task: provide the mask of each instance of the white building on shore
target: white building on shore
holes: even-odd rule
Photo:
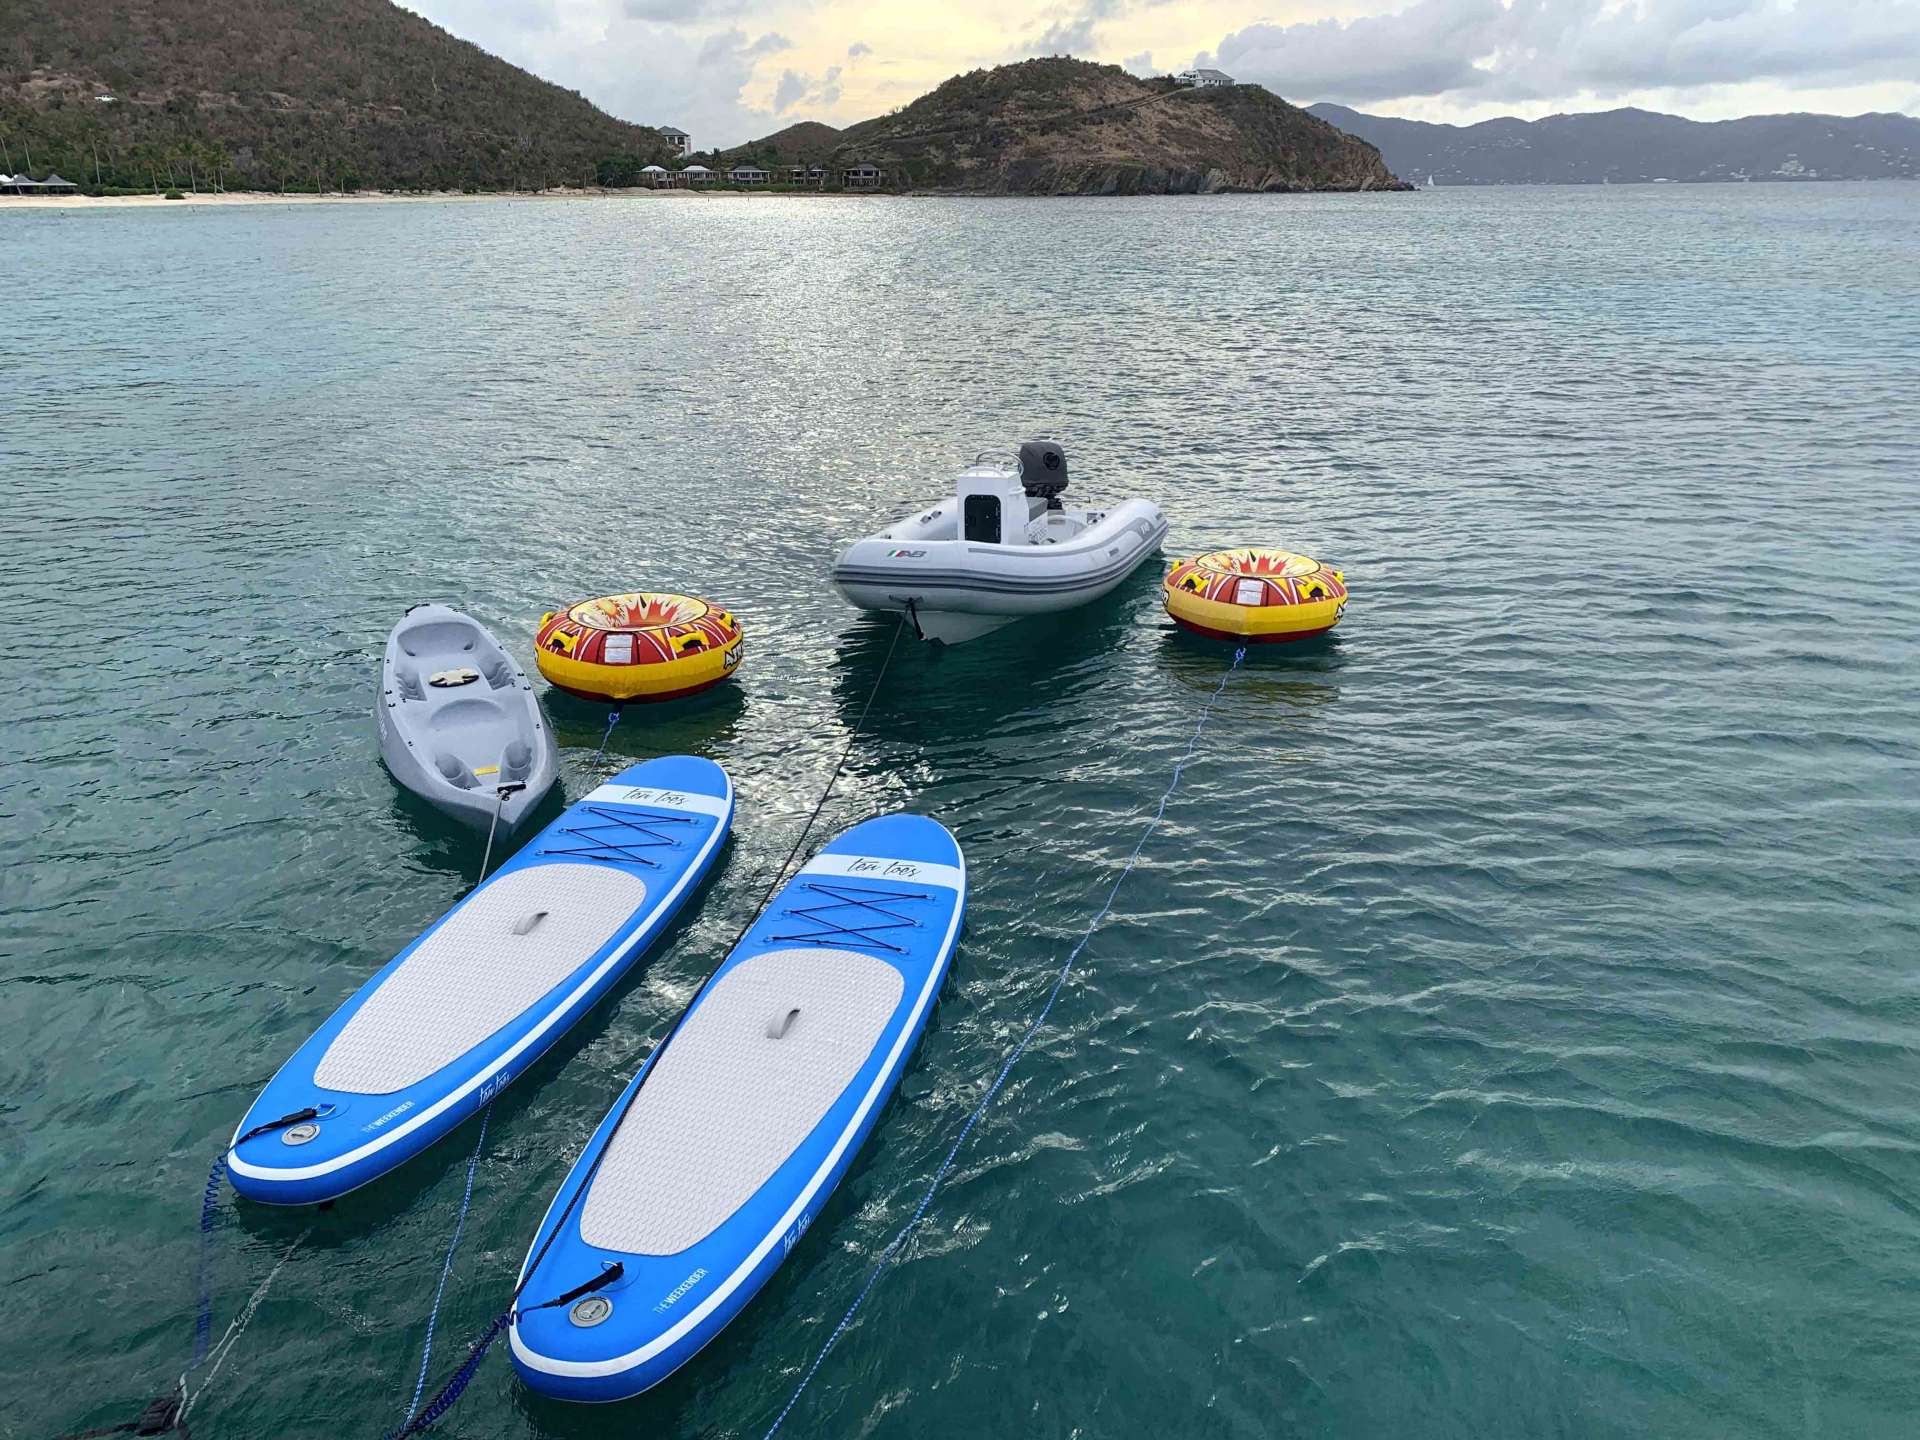
[[[674,155],[684,157],[691,153],[691,137],[687,132],[671,126],[653,127],[666,139]]]

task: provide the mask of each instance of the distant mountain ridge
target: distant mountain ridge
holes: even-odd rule
[[[0,29],[0,134],[14,168],[56,169],[82,184],[130,187],[222,183],[231,188],[529,188],[590,182],[610,156],[633,168],[670,153],[657,130],[616,120],[569,90],[539,79],[385,0],[24,0]]]
[[[1333,103],[1307,106],[1309,112],[1376,145],[1393,171],[1419,184],[1430,174],[1438,184],[1495,184],[1920,178],[1920,119],[1898,114],[1869,114],[1853,117],[1787,113],[1707,123],[1633,108],[1583,114],[1554,115],[1532,122],[1506,117],[1463,127],[1370,115]]]
[[[838,130],[808,121],[727,153],[764,164],[820,163],[834,167],[869,161],[909,188],[981,193],[1106,194],[1403,189],[1375,148],[1254,85],[1190,90],[1167,78],[1145,81],[1117,67],[1054,56],[958,75],[895,113]]]

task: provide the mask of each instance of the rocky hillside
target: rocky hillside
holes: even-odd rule
[[[56,170],[85,185],[137,187],[221,183],[230,188],[524,188],[588,181],[609,161],[634,168],[667,153],[658,132],[610,118],[576,93],[544,82],[384,0],[16,0],[0,9],[0,136],[13,169]]]
[[[1105,194],[1403,189],[1373,147],[1252,84],[1208,90],[1181,89],[1168,79],[1143,81],[1117,67],[1053,57],[959,75],[896,113],[833,132],[823,125],[787,158],[841,165],[865,161],[887,168],[893,181],[910,188],[984,193]],[[758,152],[779,136],[743,148]]]
[[[1432,174],[1438,184],[1627,183],[1659,180],[1702,181],[1920,178],[1920,119],[1898,114],[1872,114],[1850,117],[1804,114],[1766,115],[1710,123],[1631,108],[1592,113],[1555,115],[1532,122],[1506,117],[1463,127],[1370,115],[1335,104],[1310,106],[1312,113],[1379,146],[1393,168],[1417,182]]]

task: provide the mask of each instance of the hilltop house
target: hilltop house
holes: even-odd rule
[[[1175,78],[1179,84],[1189,87],[1206,88],[1231,86],[1237,83],[1231,76],[1219,70],[1202,68],[1179,73]]]
[[[861,162],[845,168],[842,173],[842,184],[848,188],[876,188],[884,183],[886,175],[884,170],[869,163]]]
[[[683,157],[691,153],[691,141],[689,133],[668,125],[655,127],[668,143],[673,155]]]

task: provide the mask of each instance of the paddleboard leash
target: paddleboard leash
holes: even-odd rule
[[[1241,646],[1200,712],[1193,731],[1153,815],[1113,883],[1105,899],[1060,968],[1045,999],[987,1089],[962,1126],[907,1221],[880,1254],[855,1297],[764,1434],[763,1440],[769,1440],[777,1433],[827,1357],[854,1320],[871,1291],[922,1222],[938,1190],[966,1142],[1047,1019],[1082,952],[1111,912],[1121,889],[1159,825],[1204,732],[1213,709],[1246,656],[1246,646]]]
[[[422,1356],[417,1379],[406,1413],[406,1419],[411,1420],[419,1408],[426,1383],[437,1324],[445,1289],[471,1206],[476,1169],[485,1145],[492,1104],[490,1100],[482,1110],[480,1131],[468,1165],[459,1213],[447,1250],[427,1322]]]
[[[606,728],[596,751],[595,760],[596,767],[603,756],[608,741],[615,726],[621,718],[622,711],[620,706],[615,706],[609,713]]]
[[[469,1355],[429,1402],[383,1440],[407,1440],[426,1431],[449,1411],[472,1380],[492,1343],[521,1315],[562,1306],[614,1283],[625,1273],[619,1262],[587,1281],[539,1305],[518,1308],[519,1299],[583,1195],[587,1193],[613,1141],[663,1054],[718,973],[717,966],[647,1059],[640,1078],[625,1101],[580,1183],[574,1187],[542,1245],[528,1262],[507,1306],[469,1346]],[[907,623],[903,613],[860,712],[822,792],[797,837],[748,920],[722,954],[722,961],[749,931],[779,887],[823,811],[860,735]],[[609,719],[609,733],[619,713],[617,709]]]

